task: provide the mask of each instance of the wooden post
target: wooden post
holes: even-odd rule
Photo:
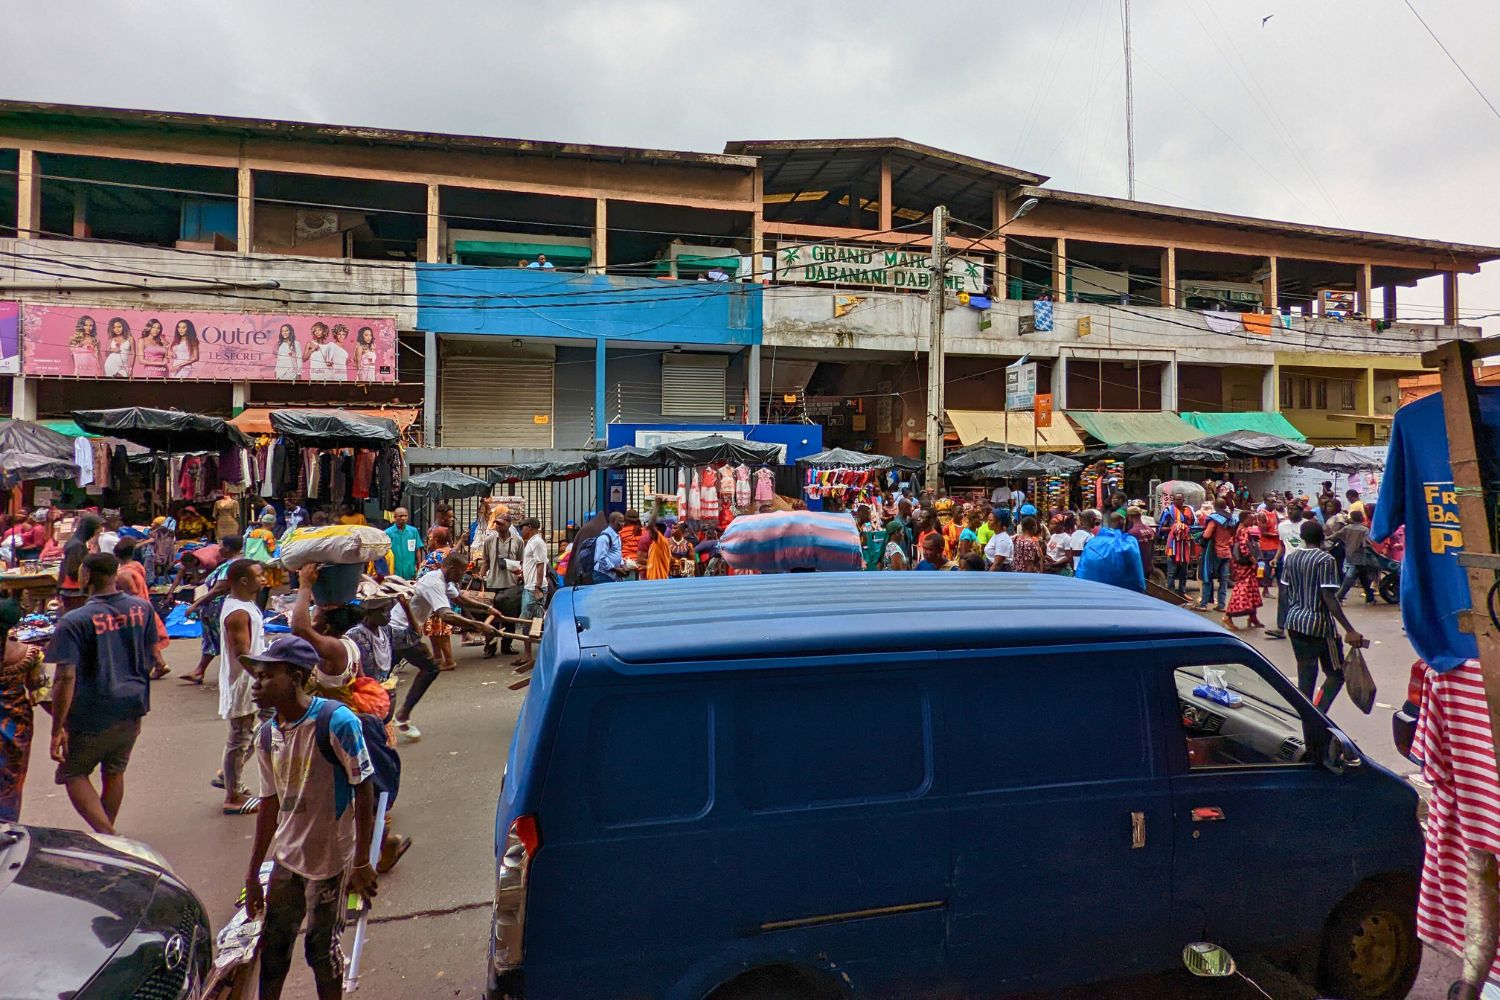
[[[254,236],[254,184],[252,171],[247,167],[241,166],[237,172],[236,232],[236,252],[241,255],[248,255],[253,252]]]
[[[88,209],[88,191],[81,187],[74,191],[72,234],[75,239],[88,239],[91,234],[87,219]]]
[[[1356,277],[1356,311],[1367,320],[1373,318],[1374,314],[1372,298],[1372,269],[1369,263],[1357,264]]]
[[[1162,248],[1160,260],[1160,301],[1163,306],[1169,308],[1175,308],[1177,304],[1177,285],[1175,255],[1175,247],[1168,247]]]
[[[1397,320],[1398,309],[1397,302],[1397,286],[1393,283],[1383,287],[1383,319],[1388,322],[1393,322]]]
[[[1448,326],[1456,326],[1459,321],[1459,300],[1457,279],[1458,275],[1456,271],[1449,271],[1443,273],[1443,325]]]
[[[1007,244],[1003,234],[998,234],[993,238],[999,247],[992,264],[993,295],[994,301],[1002,301],[1008,298],[1008,275]],[[1004,190],[996,190],[993,201],[993,217],[995,224],[999,226],[1010,217],[1009,203]]]
[[[1052,258],[1052,272],[1053,298],[1054,302],[1067,302],[1067,256],[1066,237],[1058,236],[1055,241],[1055,248]]]
[[[754,199],[757,207],[751,218],[750,245],[750,256],[751,260],[748,274],[740,275],[744,280],[767,285],[774,277],[774,263],[769,266],[765,263],[764,230],[764,176],[762,168],[757,166],[754,173],[753,185]]]
[[[441,236],[440,187],[436,184],[428,184],[427,189],[425,262],[430,263],[443,263],[444,257]]]
[[[38,154],[33,149],[19,149],[17,184],[17,209],[16,228],[18,238],[42,238],[41,215],[41,190],[42,172]]]
[[[1278,280],[1278,258],[1273,255],[1268,257],[1266,261],[1267,275],[1262,283],[1263,307],[1264,311],[1274,313],[1279,311]]]
[[[892,182],[892,174],[889,156],[882,156],[880,170],[879,213],[878,225],[880,232],[888,232],[893,227]]]
[[[608,261],[607,218],[607,200],[603,198],[596,198],[591,245],[591,263],[590,270],[598,274],[606,274]]]

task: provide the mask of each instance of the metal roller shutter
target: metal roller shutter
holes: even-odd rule
[[[553,361],[468,353],[442,358],[440,389],[440,445],[447,447],[491,447],[552,448],[553,444]]]
[[[727,409],[727,378],[728,356],[712,354],[684,354],[670,353],[664,355],[662,361],[662,416],[673,416],[724,419]]]

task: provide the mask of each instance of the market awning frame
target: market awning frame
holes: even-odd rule
[[[1008,416],[1002,411],[946,409],[945,413],[963,445],[976,444],[986,439],[996,443],[1007,443],[1013,448],[1029,452],[1034,443],[1038,451],[1059,452],[1077,452],[1084,450],[1084,443],[1069,423],[1058,414],[1054,414],[1050,427],[1042,428],[1034,434],[1032,410],[1011,411]]]

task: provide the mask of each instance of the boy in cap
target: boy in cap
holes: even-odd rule
[[[344,920],[345,888],[373,898],[378,878],[369,861],[374,822],[373,770],[357,716],[345,706],[334,707],[328,723],[332,762],[318,746],[317,721],[324,699],[306,694],[308,678],[320,668],[320,658],[310,643],[297,636],[282,636],[260,653],[239,658],[253,676],[252,696],[257,706],[274,713],[256,742],[255,753],[266,795],[258,811],[254,841],[245,881],[247,913],[264,916],[261,944],[260,1000],[278,1000],[290,968],[293,946],[304,916],[307,922],[305,952],[321,1000],[342,996],[343,959],[338,943]],[[274,864],[267,891],[263,892],[258,871],[269,852]]]

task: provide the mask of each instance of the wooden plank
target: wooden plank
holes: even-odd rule
[[[1500,355],[1500,338],[1487,338],[1477,341],[1464,342],[1466,346],[1465,353],[1469,361]],[[1423,353],[1421,357],[1424,366],[1430,368],[1439,368],[1445,355],[1445,351],[1452,344],[1447,344]]]
[[[1471,552],[1467,551],[1459,553],[1459,563],[1466,568],[1481,569],[1492,571],[1500,571],[1500,554]]]

